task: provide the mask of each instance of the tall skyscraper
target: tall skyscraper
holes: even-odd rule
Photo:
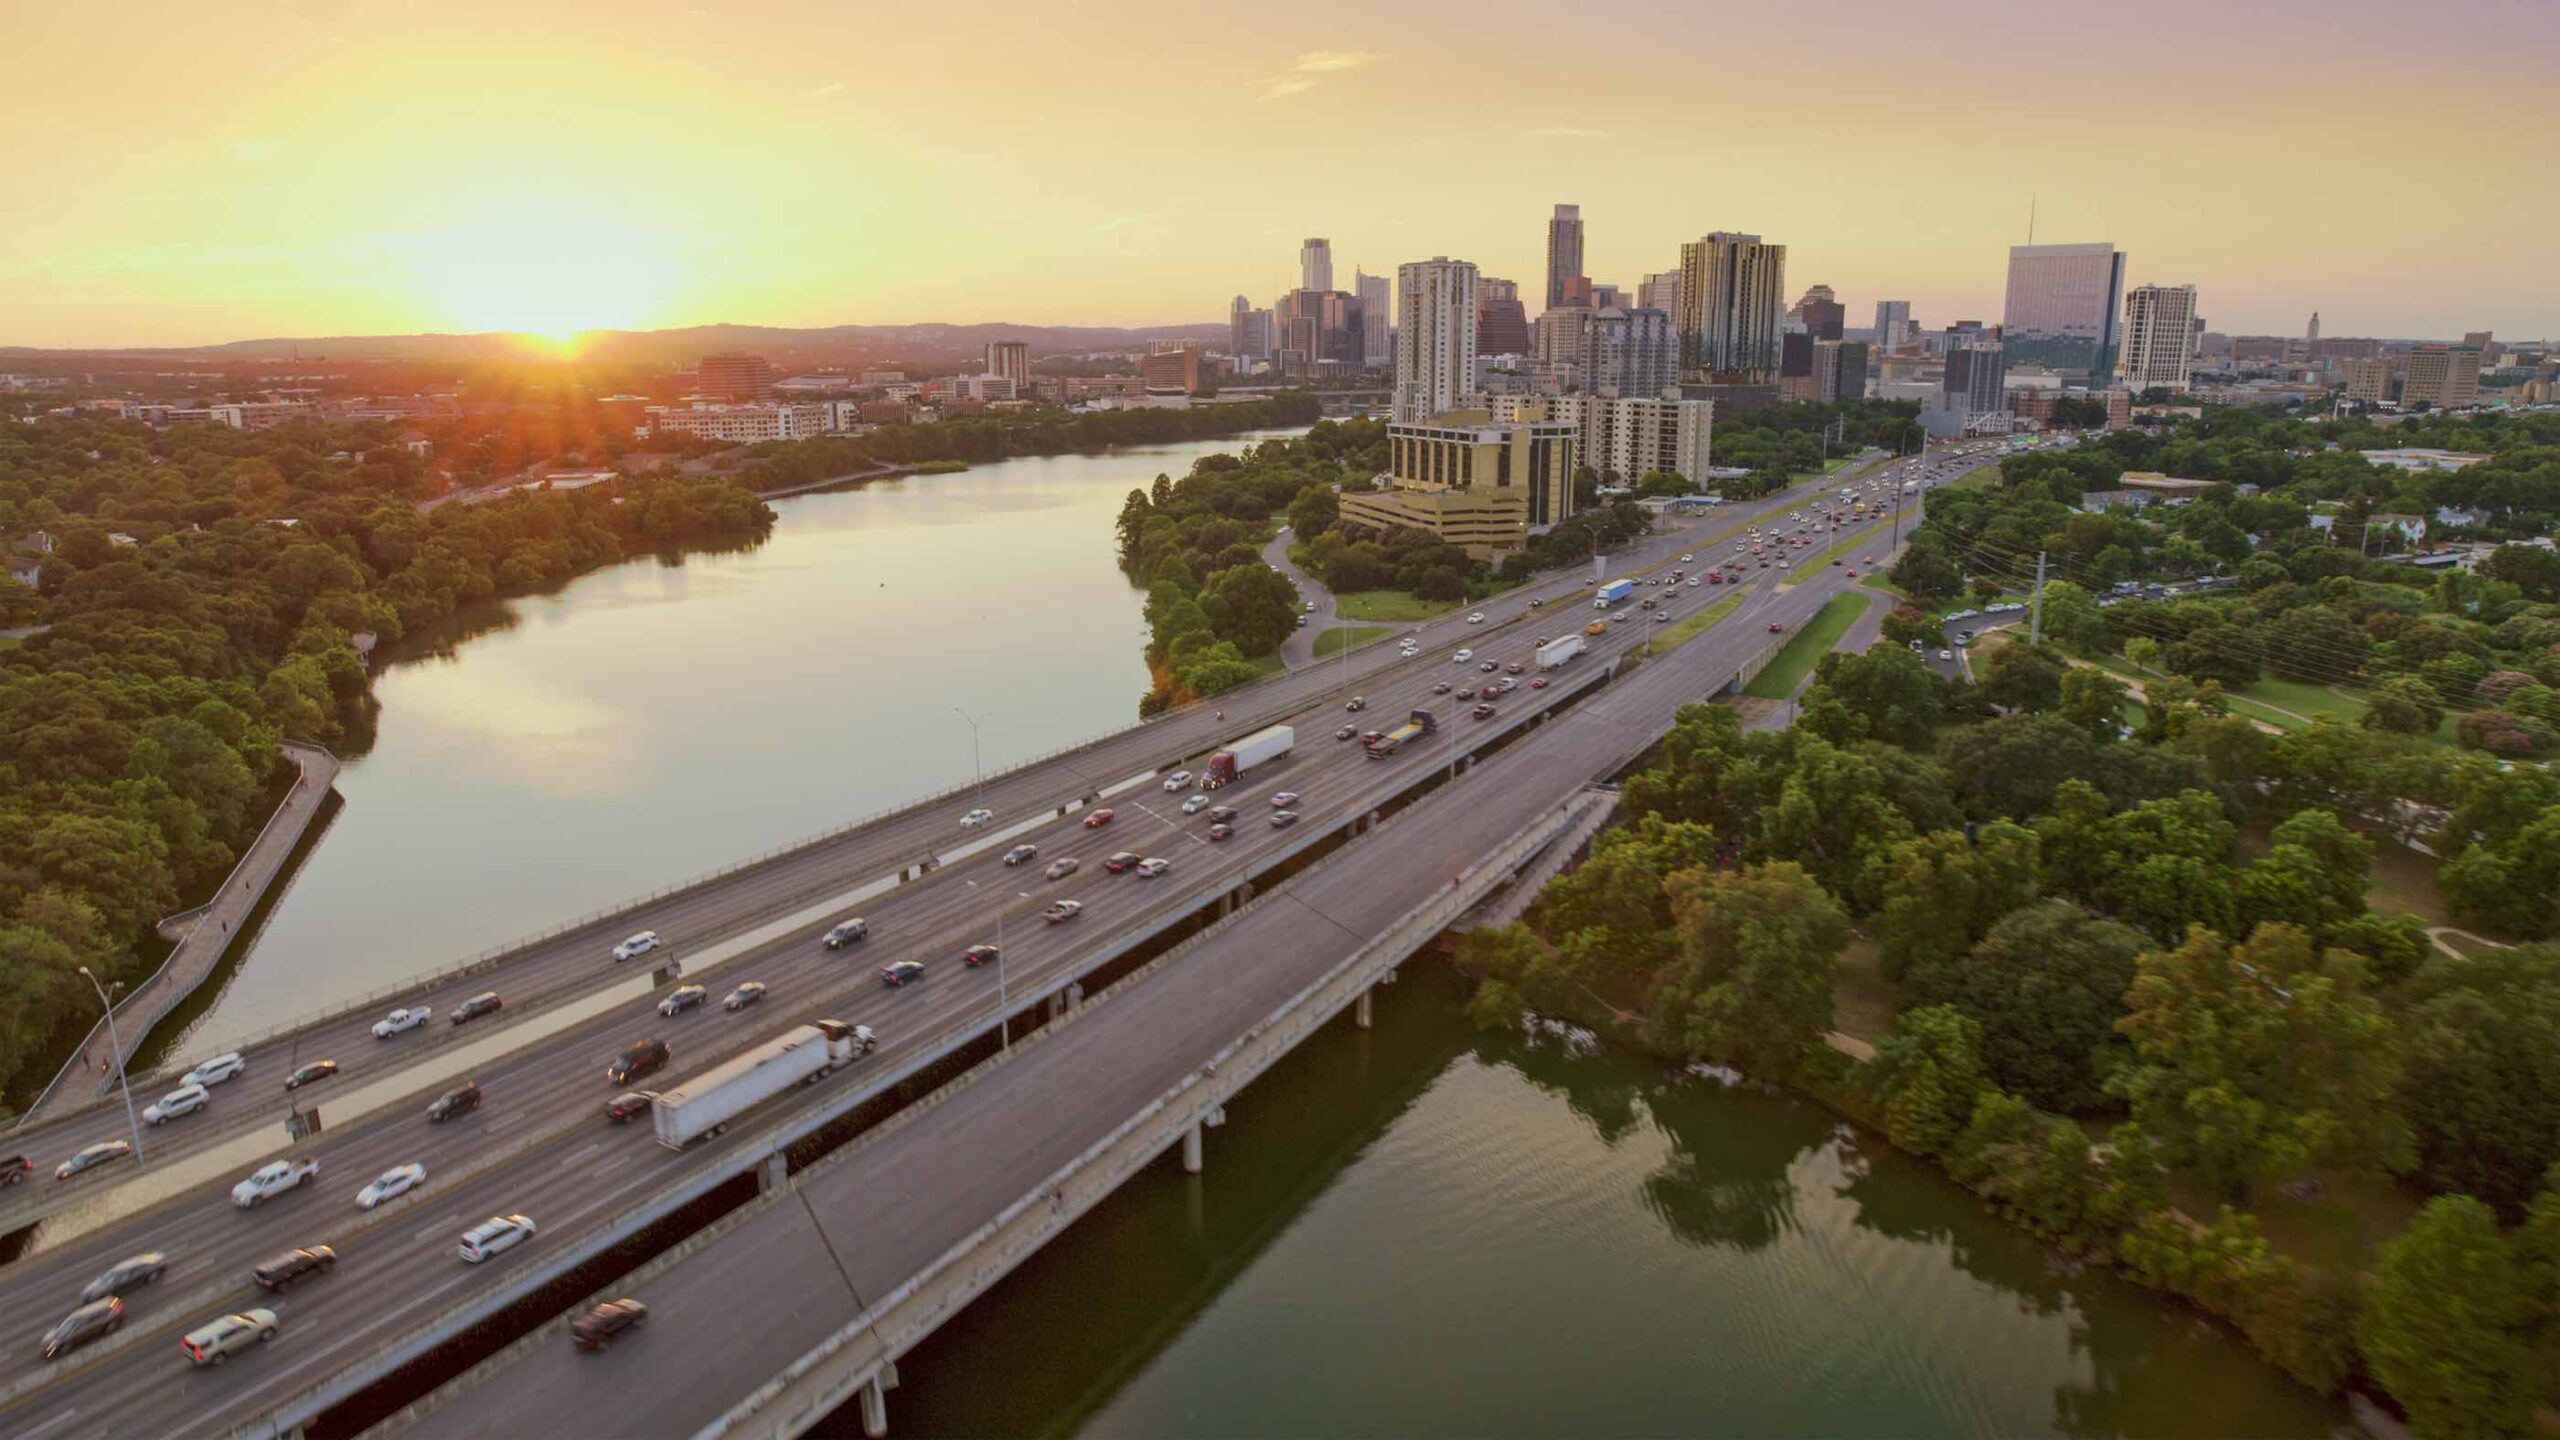
[[[2005,402],[2005,350],[1999,340],[1958,340],[1951,331],[1941,389],[1945,409],[1961,416],[1960,422],[2001,409]]]
[[[1793,313],[1814,340],[1841,340],[1845,326],[1845,307],[1840,304],[1830,286],[1818,284],[1811,287],[1795,306]]]
[[[1300,357],[1292,363],[1304,366],[1327,362],[1357,367],[1364,363],[1366,338],[1359,297],[1345,292],[1300,289],[1282,296],[1275,308],[1274,325],[1279,351]]]
[[[1028,343],[1019,341],[994,341],[987,344],[985,353],[986,373],[1011,380],[1017,396],[1028,395],[1031,385],[1031,369]]]
[[[1659,310],[1676,317],[1679,311],[1679,293],[1680,271],[1674,270],[1646,274],[1638,286],[1636,308]]]
[[[1456,408],[1461,398],[1475,390],[1478,271],[1473,263],[1436,257],[1429,261],[1404,263],[1398,273],[1398,321],[1395,333],[1394,418],[1402,423],[1419,423]]]
[[[1385,276],[1372,276],[1355,269],[1355,291],[1361,303],[1364,343],[1363,364],[1373,367],[1385,367],[1395,362],[1392,341],[1393,323],[1391,279]]]
[[[1477,351],[1480,356],[1505,355],[1525,355],[1531,353],[1533,341],[1524,306],[1519,299],[1517,281],[1492,277],[1479,277],[1477,309]]]
[[[1548,226],[1545,307],[1553,308],[1567,302],[1567,281],[1584,277],[1584,229],[1577,205],[1557,204]]]
[[[2320,337],[2320,321],[2319,312],[2315,311],[2311,313],[2306,332],[2306,350],[2316,351]]]
[[[1594,312],[1582,330],[1578,379],[1584,392],[1605,397],[1656,397],[1678,385],[1679,341],[1670,314],[1650,309],[1624,310],[1612,307]]]
[[[1877,348],[1888,352],[1910,338],[1913,330],[1910,301],[1878,301],[1876,308],[1875,327]]]
[[[2003,329],[2010,364],[2039,363],[2056,370],[2084,372],[2099,384],[2112,374],[2117,363],[2125,255],[2107,243],[2011,246]]]
[[[2137,394],[2150,388],[2187,389],[2195,350],[2197,292],[2192,284],[2176,286],[2137,285],[2125,295],[2121,372],[2125,386]]]
[[[1683,244],[1678,327],[1684,369],[1701,372],[1718,383],[1757,383],[1773,378],[1780,364],[1780,320],[1786,247],[1763,242],[1759,236],[1716,231],[1697,242]]]
[[[1328,239],[1312,236],[1302,242],[1301,256],[1302,290],[1329,292],[1333,290],[1332,263]]]
[[[1229,355],[1241,359],[1262,358],[1250,348],[1253,307],[1248,297],[1240,294],[1231,301]]]

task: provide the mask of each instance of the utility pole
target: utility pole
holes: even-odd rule
[[[115,1024],[113,1001],[97,976],[84,966],[77,967],[77,973],[89,980],[98,995],[104,1010],[111,1048],[115,1056],[117,1077],[120,1086],[131,1132],[134,1159],[138,1165],[143,1159],[142,1139],[131,1096],[128,1071]],[[116,989],[123,988],[120,982]]]
[[[2031,598],[2030,646],[2040,644],[2042,594],[2044,589],[2046,566],[2046,553],[2040,549],[2037,556],[2037,566],[2035,583]]]

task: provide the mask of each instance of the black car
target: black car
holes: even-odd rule
[[[48,1361],[122,1327],[125,1313],[123,1301],[112,1297],[83,1305],[69,1314],[46,1335],[42,1343],[42,1356]]]
[[[1231,837],[1233,833],[1233,827],[1229,824],[1222,822],[1210,825],[1207,830],[1207,837],[1212,841],[1223,841]]]
[[[92,1302],[112,1297],[120,1297],[155,1281],[165,1272],[166,1256],[161,1252],[145,1252],[128,1258],[92,1280],[81,1292],[83,1302]]]
[[[1135,852],[1124,851],[1111,854],[1103,863],[1107,872],[1115,874],[1122,873],[1136,867],[1143,858]]]
[[[451,1024],[458,1026],[486,1015],[497,1013],[502,1007],[502,1001],[496,992],[483,992],[462,1002],[456,1006],[450,1017]]]
[[[1338,728],[1334,737],[1339,741],[1346,741],[1354,738],[1358,731],[1357,727],[1353,725],[1345,725]]]
[[[1024,843],[1016,846],[1006,852],[1002,858],[1003,863],[1008,866],[1020,866],[1037,857],[1037,848],[1034,844]]]
[[[295,1090],[304,1085],[335,1076],[340,1068],[335,1060],[320,1060],[300,1066],[290,1074],[285,1082],[286,1090]]]
[[[24,1155],[11,1155],[0,1159],[0,1186],[12,1186],[23,1182],[32,1171],[33,1161]]]
[[[840,949],[863,940],[867,937],[867,922],[860,918],[850,918],[833,927],[823,936],[822,943],[829,950]]]
[[[659,1002],[658,1011],[664,1017],[670,1018],[702,1005],[707,1001],[707,989],[699,984],[685,984],[670,992]]]
[[[629,1091],[616,1095],[606,1106],[605,1113],[609,1120],[617,1124],[626,1123],[647,1112],[652,1108],[656,1097],[654,1092],[640,1091]]]
[[[336,1257],[332,1247],[321,1245],[292,1250],[260,1264],[253,1270],[252,1279],[262,1290],[281,1291],[307,1275],[328,1273],[334,1269]]]
[[[1205,813],[1210,821],[1216,824],[1232,823],[1237,817],[1238,812],[1232,807],[1220,805],[1209,808]]]
[[[431,1123],[441,1123],[457,1116],[477,1110],[481,1103],[482,1091],[475,1081],[466,1083],[439,1096],[427,1109],[426,1116]]]
[[[973,968],[994,963],[1000,958],[1000,952],[997,946],[987,944],[969,946],[963,953],[962,960],[965,965]]]
[[[1478,670],[1483,673],[1494,673],[1500,668],[1497,662],[1491,661],[1480,662]]]
[[[1270,823],[1273,828],[1285,828],[1296,823],[1299,817],[1296,811],[1280,810],[1273,813],[1270,817]]]
[[[608,1082],[625,1087],[636,1079],[660,1069],[668,1062],[671,1052],[663,1039],[645,1039],[631,1043],[608,1065]]]
[[[920,978],[924,971],[924,966],[919,962],[909,960],[892,963],[881,970],[880,975],[883,984],[891,988],[897,988]]]
[[[1434,684],[1432,688],[1432,694],[1448,694],[1451,689],[1451,683],[1447,681],[1441,681]]]
[[[636,1299],[622,1298],[601,1303],[573,1321],[570,1328],[574,1344],[581,1350],[602,1350],[623,1332],[639,1325],[647,1318],[647,1307]]]

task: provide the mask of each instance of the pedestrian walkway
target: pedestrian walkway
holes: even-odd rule
[[[202,985],[278,876],[322,807],[339,767],[334,755],[319,746],[287,741],[280,749],[300,770],[294,785],[207,904],[163,919],[156,928],[176,945],[160,969],[116,1000],[114,1033],[125,1054],[119,1056],[102,1019],[19,1123],[52,1117],[99,1101],[113,1089],[117,1066],[141,1044],[153,1027]]]

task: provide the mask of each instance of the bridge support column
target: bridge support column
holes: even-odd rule
[[[1374,987],[1361,990],[1355,1001],[1354,1010],[1354,1021],[1356,1028],[1364,1030],[1373,1028],[1373,1007]]]
[[[1186,1173],[1195,1175],[1203,1172],[1205,1164],[1204,1149],[1204,1133],[1202,1125],[1196,1122],[1184,1132],[1182,1143],[1182,1165]]]
[[[779,1190],[787,1184],[789,1176],[787,1153],[778,1150],[764,1157],[758,1167],[758,1186],[760,1194],[769,1194]]]
[[[859,1394],[861,1424],[865,1435],[875,1440],[887,1435],[888,1429],[884,1386],[879,1378],[875,1377],[864,1385]]]

